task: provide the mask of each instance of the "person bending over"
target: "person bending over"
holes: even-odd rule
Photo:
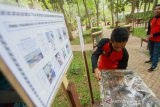
[[[92,64],[93,72],[96,78],[99,80],[101,79],[101,70],[124,69],[126,69],[128,64],[129,55],[125,47],[127,42],[128,42],[129,37],[129,33],[127,29],[123,28],[115,28],[112,32],[110,39],[108,38],[101,39],[95,50],[92,54],[91,59]],[[100,55],[100,59],[99,57]]]

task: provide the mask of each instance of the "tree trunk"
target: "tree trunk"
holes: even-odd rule
[[[118,22],[118,11],[116,14],[116,19]]]
[[[58,6],[58,3],[54,3],[54,10],[57,12],[61,11],[60,10]]]
[[[150,6],[151,0],[149,0],[148,9],[148,13],[150,9]]]
[[[53,6],[54,2],[53,0],[50,0],[50,3],[52,7],[53,12],[54,10],[54,4]]]
[[[97,26],[99,26],[99,8],[98,10],[99,6],[99,0],[98,0],[96,8],[98,9],[96,9],[97,11]]]
[[[77,0],[76,3],[78,11],[78,15],[80,18],[80,13],[79,4]]]
[[[85,8],[86,16],[88,20],[88,25],[85,25],[90,28],[91,26],[91,24],[89,16],[88,10],[86,2],[86,0],[83,0],[83,3]]]
[[[154,0],[154,4],[152,10],[153,12],[155,7],[158,3],[158,0]]]
[[[68,18],[70,27],[72,31],[74,30],[73,28],[72,21],[72,17],[74,17],[70,15],[73,14],[71,12],[72,10],[70,6],[69,5],[69,9]],[[67,14],[67,11],[66,12]]]
[[[145,1],[144,8],[144,12],[146,12],[147,7],[147,3]]]
[[[113,1],[111,1],[111,10],[112,22],[112,27],[114,27],[114,16],[113,5]]]
[[[118,22],[118,0],[117,0],[116,9],[117,7],[116,12],[116,18]]]
[[[99,0],[94,0],[96,9],[96,13],[97,21],[97,26],[99,26],[99,8],[98,10],[99,6]]]
[[[136,1],[136,3],[137,13],[139,13],[140,7],[140,1]]]
[[[46,3],[45,0],[42,0],[43,5],[44,3],[45,8],[49,10],[49,8]]]
[[[16,2],[18,5],[19,6],[20,6],[19,1],[20,0],[16,0]]]
[[[105,15],[104,9],[105,5],[105,2],[103,0],[103,16],[105,24],[105,27],[107,25]]]
[[[131,13],[129,14],[133,14],[135,10],[136,5],[135,7],[135,1],[134,0],[131,2],[132,8]]]
[[[146,12],[147,6],[147,2],[145,0],[144,9],[144,18],[146,21]]]
[[[58,2],[60,8],[62,13],[63,13],[66,24],[68,31],[70,41],[73,40],[73,37],[71,29],[69,25],[68,20],[63,7],[63,1],[62,0]]]
[[[123,11],[123,21],[125,21],[125,11]]]
[[[54,6],[52,2],[51,7],[52,5],[52,9],[54,12]]]
[[[143,4],[143,2],[141,2],[139,7],[139,11],[140,11]]]
[[[33,2],[35,1],[30,0],[30,2],[28,2],[28,7],[31,9],[35,9],[36,8],[35,4],[37,4]]]

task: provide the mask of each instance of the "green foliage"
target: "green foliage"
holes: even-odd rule
[[[58,91],[54,100],[54,102],[52,106],[53,107],[70,107],[68,101],[67,96],[65,96],[66,94],[62,88],[61,86]]]
[[[83,37],[90,36],[91,34],[91,29],[89,29],[85,31],[84,30]]]
[[[149,21],[147,20],[154,16],[153,12],[151,11],[145,13],[143,12],[131,14],[126,15],[126,19],[137,18],[142,18],[147,21]],[[145,17],[146,16],[149,18],[145,19]]]
[[[81,67],[79,65],[83,64],[82,63],[76,59],[74,59],[69,69],[70,74],[73,75],[78,75],[79,73],[80,70],[81,72]],[[84,67],[84,66],[83,65],[83,67]]]
[[[111,25],[106,28],[111,29],[115,28],[115,27]]]
[[[125,5],[127,4],[126,1],[120,1],[122,0],[112,3],[114,4],[115,11],[114,9],[115,14],[116,13],[120,13],[124,11],[125,11]]]
[[[92,33],[95,32],[103,30],[102,29],[102,27],[99,27],[97,26],[92,28]]]
[[[92,43],[91,33],[91,29],[89,29],[83,32],[84,45],[85,44]],[[71,41],[72,46],[73,45],[77,45],[80,44],[79,36],[75,37],[77,38],[73,38],[75,39]]]
[[[134,28],[134,34],[132,35],[142,38],[146,38],[146,32],[144,27],[137,27],[139,28]]]

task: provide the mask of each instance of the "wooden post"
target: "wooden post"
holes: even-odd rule
[[[82,107],[80,103],[80,101],[77,93],[76,92],[76,88],[74,83],[69,83],[67,90],[67,92],[73,105],[73,107]]]
[[[79,32],[80,42],[82,50],[82,52],[84,60],[85,68],[87,73],[87,77],[88,81],[89,89],[91,97],[91,101],[92,105],[94,104],[94,100],[92,90],[90,78],[88,66],[86,55],[86,54],[84,50],[84,44],[83,37],[82,33],[83,35],[80,21],[80,18],[78,17],[77,16],[77,20]],[[93,29],[92,28],[92,30],[93,30]],[[93,38],[92,37],[92,39],[93,39]]]
[[[83,54],[85,63],[85,67],[86,69],[88,82],[89,88],[91,99],[92,104],[94,104],[94,100],[93,95],[91,83],[89,71],[87,60],[85,51],[83,51]]]
[[[75,89],[75,85],[72,83],[68,83],[68,81],[66,77],[67,76],[64,76],[62,84],[62,87],[67,97],[70,107],[82,107],[79,100],[78,95]]]
[[[61,85],[63,90],[65,93],[69,103],[70,107],[73,107],[70,99],[68,94],[66,90],[67,90],[68,84],[69,84],[67,79],[65,75],[63,78],[62,85]]]

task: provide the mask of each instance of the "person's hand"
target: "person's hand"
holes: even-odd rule
[[[93,48],[92,53],[93,53],[97,50],[97,46]]]
[[[94,75],[97,80],[101,80],[102,76],[101,78],[101,73],[99,69],[97,68],[95,68],[94,73]]]
[[[150,33],[149,38],[153,37],[153,34],[151,34]]]

